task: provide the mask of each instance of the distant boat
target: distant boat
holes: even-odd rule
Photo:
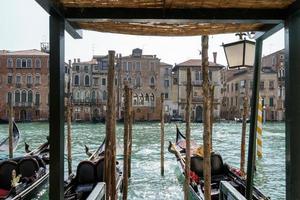
[[[20,139],[20,133],[17,127],[15,122],[13,120],[13,151],[15,151],[15,149],[16,149]],[[8,137],[4,139],[0,142],[0,151],[8,151],[9,149],[9,137]],[[6,120],[1,120],[1,123],[4,124],[8,124],[8,121]]]
[[[241,175],[240,171],[230,166],[223,162],[221,155],[213,152],[211,154],[211,200],[217,200],[232,199],[247,200],[244,196],[246,188],[246,181]],[[190,174],[191,181],[189,187],[189,191],[191,199],[200,200],[204,200],[204,167],[203,152],[201,151],[197,154],[191,155]],[[176,143],[172,144],[171,141],[168,150],[175,155],[179,170],[176,170],[179,180],[185,180],[185,166],[186,142],[185,137],[177,127],[176,132]],[[268,200],[271,198],[264,196],[255,186],[253,189],[253,200]],[[195,141],[191,141],[191,150],[199,150]],[[226,192],[226,198],[223,196]]]

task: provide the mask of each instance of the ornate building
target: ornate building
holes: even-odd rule
[[[198,122],[202,122],[203,118],[203,107],[202,74],[201,67],[202,63],[200,59],[191,59],[176,65],[173,69],[174,74],[173,77],[173,87],[172,91],[173,93],[173,101],[176,102],[177,108],[173,110],[173,115],[177,115],[184,117],[185,113],[186,99],[186,85],[187,81],[186,77],[187,72],[187,68],[191,68],[192,90],[192,116],[191,114],[192,121]],[[221,95],[221,71],[224,66],[216,63],[216,53],[214,53],[214,62],[209,62],[209,78],[211,82],[215,86],[214,95],[214,113],[213,111],[214,118],[220,118],[220,107],[221,107],[220,103]]]
[[[0,118],[8,118],[8,109],[7,105],[11,103],[14,108],[14,112],[15,120],[19,121],[44,120],[48,120],[48,93],[49,71],[48,69],[49,57],[48,53],[33,49],[32,50],[16,51],[8,51],[4,50],[0,51],[0,91],[1,89],[0,98]]]

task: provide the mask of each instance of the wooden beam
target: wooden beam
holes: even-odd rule
[[[90,7],[86,8],[68,7],[64,12],[66,19],[70,21],[97,22],[98,20],[115,19],[125,19],[134,21],[137,20],[142,20],[160,22],[164,22],[164,20],[174,20],[178,21],[183,20],[187,20],[189,21],[194,20],[200,23],[253,23],[276,24],[283,22],[288,15],[287,10],[271,9],[235,9],[231,8],[227,9],[218,9],[198,8],[180,9],[176,8],[172,9],[144,8],[98,8]]]
[[[65,53],[64,55],[65,47],[65,37],[64,33],[65,29],[65,20],[59,15],[53,13],[50,17],[50,57],[49,55],[50,65],[49,69],[50,73],[49,106],[49,118],[50,147],[50,180],[49,199],[53,200],[60,199],[64,198],[64,133],[64,65]]]
[[[64,14],[63,9],[62,10],[59,6],[55,5],[53,1],[49,0],[35,0],[49,15],[54,14],[58,15],[63,18],[64,18]],[[76,28],[74,28],[74,24],[70,23],[67,21],[65,21],[65,30],[75,39],[82,39],[82,30],[76,30]]]

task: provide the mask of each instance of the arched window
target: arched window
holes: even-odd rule
[[[79,76],[77,75],[75,75],[74,81],[74,85],[79,85]]]
[[[23,90],[21,96],[21,102],[24,103],[25,103],[27,98],[26,97],[27,95],[25,90]]]
[[[12,103],[12,94],[13,93],[9,92],[7,94],[7,103],[10,104]]]
[[[28,102],[31,103],[32,103],[33,99],[33,95],[31,90],[29,91],[28,92]]]
[[[19,58],[17,58],[16,62],[16,66],[17,68],[21,68],[21,59]]]
[[[128,83],[131,84],[131,77],[128,78]]]
[[[12,58],[8,58],[7,61],[7,67],[9,68],[13,68],[13,59]]]
[[[138,105],[138,95],[135,93],[133,97],[133,103],[134,105]]]
[[[88,75],[86,75],[85,78],[85,86],[89,86],[90,84],[89,78],[90,79]]]
[[[144,98],[143,94],[140,94],[139,99],[139,101],[140,105],[144,105]]]
[[[151,77],[150,81],[150,85],[154,85],[155,84],[155,80],[154,77]]]
[[[15,103],[19,103],[20,101],[20,93],[17,89],[17,91],[15,91]]]
[[[31,68],[32,66],[32,59],[27,59],[27,68]]]
[[[88,101],[90,100],[90,93],[91,92],[87,91],[85,93],[85,100]]]
[[[35,58],[35,67],[37,68],[41,68],[41,61],[38,57],[36,60]]]
[[[147,92],[145,96],[145,101],[148,102],[149,102],[149,96]]]
[[[40,84],[41,82],[41,78],[39,74],[36,74],[35,77],[35,84]]]
[[[32,84],[32,77],[29,73],[29,75],[27,75],[27,84]]]
[[[96,92],[94,91],[92,91],[92,101],[95,102],[96,100]]]
[[[35,105],[40,105],[40,93],[37,92],[35,96]]]
[[[23,59],[22,60],[22,68],[26,68],[27,66],[27,62],[25,58]]]
[[[150,95],[150,101],[153,102],[154,100],[154,94],[152,92]]]
[[[78,101],[80,98],[80,93],[81,92],[77,91],[75,96]]]
[[[105,91],[103,91],[103,100],[106,101],[107,99],[107,92]]]
[[[139,87],[141,86],[141,83],[139,75],[136,79],[136,86]]]

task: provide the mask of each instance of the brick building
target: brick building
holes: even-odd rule
[[[14,107],[15,116],[15,120],[27,121],[48,119],[48,83],[49,73],[48,68],[49,58],[49,54],[38,50],[32,49],[33,50],[15,51],[8,51],[4,50],[0,51],[0,118],[6,119],[8,115],[8,110],[7,105],[11,102]]]

